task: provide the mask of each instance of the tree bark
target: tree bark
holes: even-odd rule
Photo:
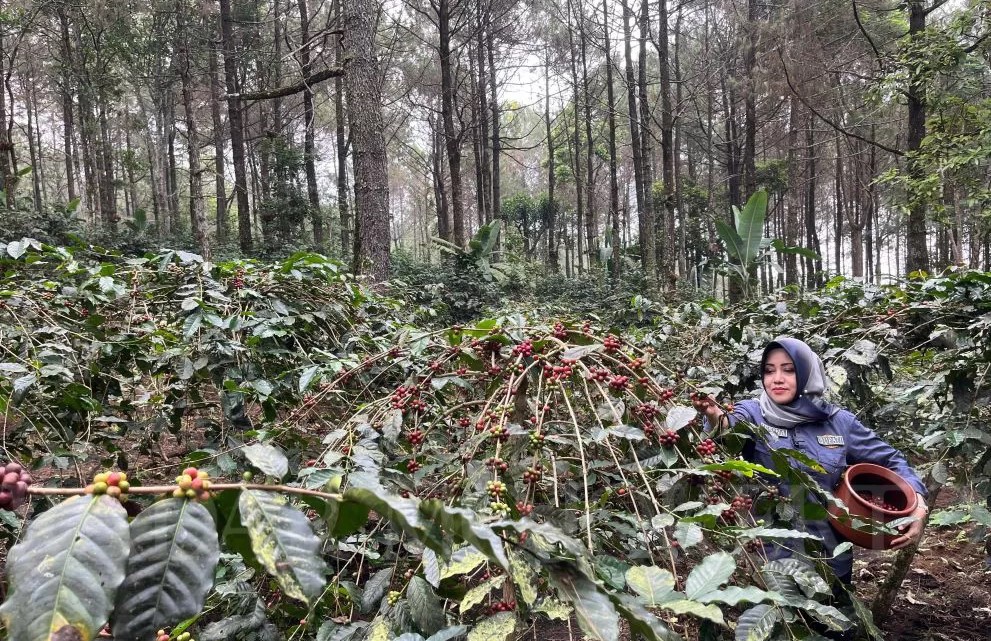
[[[345,64],[345,81],[354,153],[355,206],[358,223],[358,250],[354,258],[355,273],[359,273],[364,261],[371,261],[371,273],[376,280],[383,281],[388,278],[390,267],[390,221],[387,161],[382,112],[381,89],[382,78],[376,53],[375,36],[376,3],[372,0],[343,0],[345,42],[348,58]]]
[[[491,207],[493,220],[501,220],[501,138],[500,109],[498,99],[498,88],[495,61],[495,41],[491,19],[491,14],[487,14],[487,49],[489,80],[489,104],[491,111],[491,123],[492,127],[491,138],[492,167],[491,172]]]
[[[442,114],[446,149],[450,174],[453,233],[453,242],[461,248],[466,245],[461,171],[461,135],[454,126],[455,92],[453,73],[451,38],[451,13],[450,0],[440,0],[435,6],[438,19],[442,101]]]
[[[341,246],[342,255],[347,256],[352,252],[353,247],[352,220],[349,204],[349,189],[347,177],[347,153],[348,147],[345,135],[344,84],[343,76],[337,76],[334,83],[335,145],[337,157],[336,184],[337,188],[337,206],[340,224]],[[344,55],[343,34],[338,36],[335,48],[335,61],[338,66],[343,66]],[[341,0],[334,0],[333,8],[338,24],[342,22]]]
[[[208,261],[212,255],[208,238],[202,182],[202,172],[200,154],[200,139],[193,96],[194,90],[190,50],[191,26],[187,21],[187,10],[182,0],[178,0],[175,5],[178,37],[180,42],[179,57],[179,67],[184,109],[186,117],[186,128],[187,138],[186,142],[189,174],[189,206],[191,229],[198,251]]]
[[[579,113],[582,92],[579,83],[576,60],[577,54],[574,39],[574,31],[572,22],[571,1],[568,1],[568,28],[570,61],[573,95],[573,115],[571,147],[572,173],[575,179],[576,203],[575,251],[571,255],[575,273],[581,272],[583,268],[582,263],[584,256],[584,228],[585,222],[583,169],[581,165],[581,139]]]
[[[916,184],[922,181],[924,170],[913,156],[913,152],[918,151],[926,134],[926,125],[925,83],[919,72],[911,71],[909,78],[909,84],[907,93],[908,127],[906,134],[906,152],[910,184]],[[906,239],[906,273],[930,270],[930,261],[926,233],[926,208],[923,196],[914,189],[910,189]],[[914,41],[922,37],[925,33],[927,12],[922,0],[908,0],[907,5],[909,13],[909,40]]]
[[[611,247],[612,251],[611,276],[614,280],[618,280],[620,273],[621,252],[620,241],[619,198],[617,154],[617,143],[615,99],[613,85],[613,66],[609,33],[608,10],[607,0],[603,0],[602,8],[604,33],[607,99],[607,117],[609,137],[610,207],[609,213],[612,224],[612,232]]]
[[[659,14],[658,51],[659,77],[659,88],[661,100],[661,145],[664,213],[663,218],[665,230],[664,239],[664,262],[659,265],[659,271],[672,284],[676,261],[675,213],[673,192],[675,186],[673,129],[674,123],[672,110],[668,21],[667,0],[658,0]]]
[[[557,273],[559,269],[558,261],[559,259],[557,243],[557,224],[555,192],[556,177],[555,172],[555,151],[550,112],[550,58],[549,49],[545,46],[545,124],[547,141],[548,163],[547,175],[548,179],[548,200],[547,223],[548,267],[552,273]]]
[[[228,209],[225,170],[225,145],[224,125],[221,114],[221,89],[217,46],[211,41],[208,52],[208,60],[210,80],[211,114],[213,129],[216,214],[216,239],[219,244],[227,241],[230,231],[230,222],[228,218]]]
[[[307,193],[310,209],[314,243],[318,246],[322,246],[325,242],[323,221],[320,206],[315,163],[314,106],[312,89],[308,84],[303,92],[304,124],[304,167],[307,183]],[[304,77],[308,77],[311,72],[310,50],[311,46],[309,28],[310,20],[306,0],[296,0],[299,13],[301,35],[300,56],[301,71]]]
[[[647,41],[649,37],[649,0],[641,0],[641,8],[639,19],[638,83],[642,173],[644,197],[640,216],[641,220],[640,229],[643,238],[642,245],[642,262],[645,275],[649,286],[655,287],[657,282],[655,216],[653,198],[653,184],[654,180],[650,123],[650,108],[647,89]]]
[[[241,101],[237,94],[239,90],[234,45],[233,19],[230,0],[219,0],[222,38],[224,54],[224,66],[227,94],[228,118],[235,176],[235,190],[238,209],[238,226],[239,248],[246,253],[250,253],[252,249],[251,215],[247,183],[247,174],[245,160],[244,131]]]

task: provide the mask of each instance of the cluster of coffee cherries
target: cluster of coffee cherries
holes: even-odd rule
[[[608,385],[611,390],[620,392],[628,389],[630,377],[623,375],[614,375],[609,378]]]
[[[517,510],[521,516],[528,516],[533,512],[534,506],[523,501],[517,501],[516,506]]]
[[[211,484],[208,478],[208,473],[193,467],[189,467],[184,469],[181,475],[175,478],[177,486],[173,493],[173,497],[177,498],[196,499],[202,501],[210,500],[210,494],[209,489]]]
[[[870,496],[869,498],[865,497],[870,504],[875,507],[883,510],[892,511],[897,511],[897,507],[888,503],[880,496]]]
[[[532,340],[528,338],[513,348],[512,352],[514,356],[520,356],[529,357],[534,354],[534,348]]]
[[[563,323],[557,322],[553,325],[552,332],[553,336],[559,339],[564,340],[568,338],[568,332]]]
[[[485,464],[488,468],[495,471],[504,472],[508,470],[509,466],[508,462],[501,458],[493,456],[486,459]]]
[[[387,601],[390,606],[394,606],[400,599],[402,595],[400,591],[390,591],[387,596]]]
[[[536,464],[526,469],[523,473],[522,478],[525,483],[532,484],[538,483],[542,478],[542,465],[539,463]]]
[[[604,367],[593,367],[589,369],[589,376],[593,381],[600,382],[606,382],[610,377],[611,373],[609,369]]]
[[[122,472],[102,472],[95,475],[91,484],[86,488],[88,492],[97,495],[101,495],[105,494],[113,498],[121,499],[126,495],[130,488],[126,474]]]
[[[15,509],[25,502],[28,494],[28,488],[32,481],[30,474],[18,463],[12,462],[3,467],[3,477],[0,486],[0,509]]]
[[[711,439],[706,439],[700,443],[696,447],[696,451],[702,456],[710,456],[715,454],[717,450],[716,443]]]
[[[422,430],[416,429],[407,433],[407,437],[410,443],[414,448],[420,446],[423,442],[425,438],[425,434]]]
[[[680,439],[679,435],[675,430],[667,429],[659,436],[660,444],[666,448],[671,448],[675,447]]]
[[[606,352],[612,353],[618,351],[622,348],[622,340],[616,336],[612,334],[610,334],[603,339],[603,346]]]
[[[156,634],[156,641],[170,641],[171,637],[164,629],[160,629]],[[176,636],[174,641],[193,641],[190,632],[183,632]]]
[[[489,614],[495,614],[501,612],[513,611],[516,607],[516,603],[513,599],[508,601],[498,601],[491,604],[489,608]]]

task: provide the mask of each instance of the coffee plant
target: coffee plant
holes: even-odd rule
[[[827,567],[800,560],[767,561],[765,543],[815,538],[791,527],[796,515],[822,519],[832,497],[817,486],[818,465],[796,452],[782,451],[771,470],[741,460],[738,453],[757,428],[743,425],[731,435],[710,439],[691,404],[692,394],[711,396],[725,408],[751,392],[760,347],[779,332],[803,337],[825,356],[835,392],[891,438],[920,455],[941,455],[953,475],[987,479],[986,406],[988,279],[971,271],[882,290],[836,279],[823,292],[727,308],[705,301],[666,306],[641,299],[625,326],[511,313],[449,327],[423,327],[424,312],[366,290],[326,257],[302,253],[276,264],[238,261],[211,264],[192,254],[167,251],[134,259],[53,247],[27,239],[5,246],[0,291],[0,383],[7,457],[0,500],[29,519],[22,531],[13,511],[0,511],[8,539],[8,588],[1,612],[7,635],[14,641],[63,638],[214,639],[506,639],[537,621],[574,619],[588,638],[618,640],[621,620],[645,638],[814,638],[825,630],[876,633],[868,609],[850,594],[841,608]],[[966,513],[937,515],[939,523],[985,521],[977,502]],[[185,446],[182,455],[164,458],[161,447],[169,431]],[[779,493],[781,480],[806,491]]]

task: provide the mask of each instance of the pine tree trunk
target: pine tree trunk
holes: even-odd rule
[[[638,80],[637,85],[639,101],[640,139],[643,188],[643,201],[640,213],[640,232],[642,236],[642,264],[649,287],[656,287],[657,280],[655,220],[653,197],[653,184],[654,180],[650,126],[650,108],[647,89],[647,41],[649,37],[649,0],[641,0],[641,9],[639,17],[639,31]]]
[[[920,72],[911,72],[907,95],[908,127],[906,134],[907,161],[910,184],[916,184],[922,181],[924,170],[914,158],[912,154],[920,149],[926,134],[926,126],[925,81]],[[909,200],[906,239],[906,273],[930,270],[930,262],[926,231],[926,208],[922,194],[911,188],[908,195]],[[923,4],[923,0],[908,0],[909,20],[909,41],[915,41],[925,34],[927,12]]]
[[[455,98],[451,41],[451,25],[450,0],[439,0],[437,7],[442,99],[442,114],[446,149],[450,174],[453,233],[453,242],[461,248],[466,245],[461,171],[461,137],[454,124]]]
[[[337,186],[337,203],[340,225],[342,255],[347,256],[351,254],[353,247],[352,220],[349,204],[349,190],[347,176],[347,145],[345,136],[344,86],[342,76],[336,76],[334,83],[335,143],[337,158],[336,182]],[[335,48],[335,62],[340,68],[344,63],[343,36],[338,36]],[[339,25],[342,21],[341,0],[334,0],[334,13]]]
[[[664,214],[663,219],[665,228],[663,253],[665,259],[659,266],[659,272],[664,275],[669,284],[673,282],[676,261],[675,212],[673,195],[675,186],[673,129],[674,125],[671,94],[668,19],[667,0],[658,0],[659,10],[658,57],[661,104],[661,141]]]
[[[548,161],[548,198],[547,227],[548,267],[552,273],[557,273],[559,269],[558,261],[559,257],[558,253],[557,224],[555,192],[556,181],[555,168],[555,151],[550,111],[550,58],[549,49],[545,46],[545,124],[547,141]]]
[[[585,187],[581,162],[581,139],[579,113],[579,107],[581,103],[581,91],[578,77],[576,59],[577,58],[572,21],[571,4],[569,0],[568,13],[568,27],[570,62],[572,84],[573,120],[571,130],[571,168],[575,183],[575,204],[576,208],[575,245],[571,260],[574,274],[581,272],[583,268],[582,263],[584,255],[584,229],[586,213],[584,207],[584,191]]]
[[[491,20],[491,14],[487,14],[487,49],[489,80],[489,106],[491,110],[491,150],[492,158],[491,181],[491,208],[493,220],[501,220],[501,135],[500,110],[497,91],[498,87],[495,63],[495,42]]]
[[[219,0],[225,76],[232,156],[235,173],[235,190],[238,209],[238,229],[239,245],[242,252],[250,253],[252,249],[251,210],[250,211],[245,154],[243,118],[235,58],[233,23],[230,0]]]
[[[358,242],[360,250],[354,257],[355,273],[359,272],[365,259],[371,261],[371,273],[379,281],[387,280],[390,269],[390,224],[388,173],[381,99],[381,75],[375,44],[376,3],[372,0],[344,0],[343,9],[347,56],[345,67],[345,81],[354,153],[355,206],[358,223]]]
[[[603,0],[602,8],[603,18],[605,53],[607,101],[607,117],[609,140],[610,205],[609,214],[612,224],[611,247],[612,251],[611,276],[614,280],[618,280],[620,273],[621,252],[620,241],[618,167],[615,99],[613,85],[613,66],[609,33],[608,9],[607,0]]]
[[[223,243],[227,241],[230,231],[230,222],[228,218],[228,209],[225,170],[225,145],[224,125],[221,114],[221,84],[219,71],[218,52],[217,46],[211,43],[208,52],[209,75],[210,75],[211,116],[213,128],[216,214],[216,242]]]
[[[189,176],[189,206],[191,229],[197,249],[204,259],[209,260],[211,255],[208,237],[203,194],[200,152],[200,139],[193,96],[194,92],[190,50],[191,27],[187,22],[187,10],[182,1],[178,0],[176,4],[176,16],[178,37],[180,42],[179,59],[179,67],[184,109],[186,117],[187,149]]]

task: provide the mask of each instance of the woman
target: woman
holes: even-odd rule
[[[725,429],[740,420],[767,427],[767,438],[756,437],[751,447],[745,448],[744,458],[773,469],[770,450],[784,448],[800,451],[820,463],[825,472],[808,471],[824,489],[831,490],[836,486],[844,469],[849,465],[862,462],[874,463],[895,471],[919,493],[918,505],[913,515],[915,521],[901,528],[902,534],[892,542],[895,550],[920,540],[928,510],[924,497],[926,491],[923,483],[908,464],[903,454],[888,444],[857,420],[853,414],[828,403],[823,398],[827,375],[821,360],[806,343],[793,338],[779,337],[765,347],[761,361],[763,391],[758,399],[739,402],[729,415],[711,399],[700,397],[695,402],[696,408],[703,413],[709,425]],[[838,578],[845,583],[850,583],[852,576],[852,551],[833,556],[833,549],[845,539],[825,520],[805,522],[803,529],[822,538],[827,561]],[[801,542],[791,541],[768,549],[770,559],[788,556],[802,549],[797,547]],[[788,493],[788,487],[781,486],[782,493]]]

